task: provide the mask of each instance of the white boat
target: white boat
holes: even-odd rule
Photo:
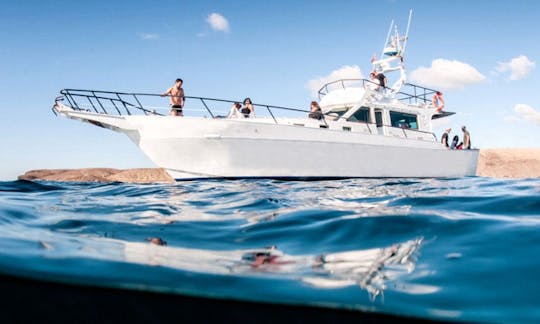
[[[435,90],[406,83],[404,56],[409,26],[404,37],[400,37],[396,27],[392,35],[393,21],[380,58],[372,60],[374,70],[383,73],[399,72],[399,79],[390,87],[380,87],[368,80],[337,80],[323,86],[319,92],[320,104],[324,118],[320,119],[309,118],[307,110],[256,104],[257,118],[228,118],[224,116],[234,101],[186,96],[184,111],[187,117],[170,116],[160,111],[165,99],[156,94],[64,89],[56,101],[52,111],[66,117],[82,121],[126,134],[157,166],[164,168],[174,179],[215,178],[296,178],[305,179],[371,177],[453,177],[472,176],[476,174],[478,150],[451,150],[440,143],[432,130],[432,120],[454,114],[438,110],[431,100]],[[396,51],[388,51],[389,46]]]

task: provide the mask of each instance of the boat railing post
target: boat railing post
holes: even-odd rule
[[[116,93],[117,96],[119,100],[123,105],[128,115],[131,115],[131,113],[128,108],[123,99],[121,98],[119,93]]]
[[[120,115],[122,115],[120,111],[114,102],[114,99],[110,98],[109,99],[119,114]],[[129,115],[129,110],[128,113]]]
[[[199,98],[205,107],[206,109],[209,113],[212,118],[214,118],[214,115],[213,114],[205,102],[203,98]]]
[[[104,111],[105,114],[107,114],[107,112],[100,100],[99,97],[97,97],[94,91],[91,91],[91,92],[103,111]]]
[[[82,110],[81,109],[78,105],[75,99],[74,99],[72,95],[69,91],[66,91],[66,97],[71,106],[78,109],[78,110]]]
[[[136,95],[134,94],[132,94],[132,95],[138,104],[141,109],[143,110],[146,115],[148,114],[147,110],[146,110],[138,99]]]
[[[91,100],[89,96],[86,96],[87,99],[90,103],[96,113],[99,113],[95,106]]]
[[[268,111],[272,117],[275,123],[278,124],[278,123],[275,117],[270,108],[271,107],[267,105],[266,107]]]
[[[329,128],[329,126],[327,122],[324,114],[322,114],[322,118],[324,125],[325,123],[326,128]]]

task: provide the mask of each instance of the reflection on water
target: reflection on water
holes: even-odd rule
[[[394,280],[399,276],[413,271],[417,254],[422,242],[422,238],[391,245],[388,247],[323,254],[317,256],[305,255],[289,255],[273,246],[261,249],[252,249],[225,251],[193,249],[165,246],[154,244],[131,242],[115,242],[124,247],[124,261],[147,265],[168,267],[188,271],[227,275],[249,275],[258,276],[270,274],[297,280],[319,288],[337,288],[356,285],[365,290],[375,299],[386,287],[386,282]],[[96,250],[96,257],[107,255]]]
[[[400,276],[413,272],[423,238],[398,243],[385,247],[311,255],[294,255],[288,254],[274,246],[257,249],[213,250],[168,246],[166,242],[159,238],[152,238],[144,242],[132,242],[106,238],[85,238],[66,242],[53,243],[42,241],[37,242],[44,256],[54,258],[60,255],[64,258],[84,258],[137,264],[154,267],[162,267],[198,273],[221,275],[267,277],[278,277],[301,282],[320,289],[335,289],[350,286],[356,286],[367,291],[373,300],[384,291],[388,282],[397,280]]]

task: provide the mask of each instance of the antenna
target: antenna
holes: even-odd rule
[[[384,56],[384,52],[387,45],[389,41],[392,30],[394,23],[394,19],[392,19],[387,35],[385,43],[381,52],[380,60],[382,60]]]
[[[408,39],[409,32],[411,20],[412,18],[412,8],[409,13],[408,23],[407,24],[406,33],[404,39],[403,47],[401,55],[403,57],[405,52],[406,46]]]

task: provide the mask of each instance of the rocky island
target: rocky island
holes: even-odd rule
[[[61,169],[31,170],[18,177],[19,180],[75,181],[84,182],[90,181],[97,182],[153,183],[166,183],[175,181],[161,168],[150,168],[130,169],[124,170],[108,168],[85,168],[83,169]],[[478,176],[500,178],[536,178],[540,177],[540,149],[509,148],[507,149],[481,149],[479,156],[477,174]]]

